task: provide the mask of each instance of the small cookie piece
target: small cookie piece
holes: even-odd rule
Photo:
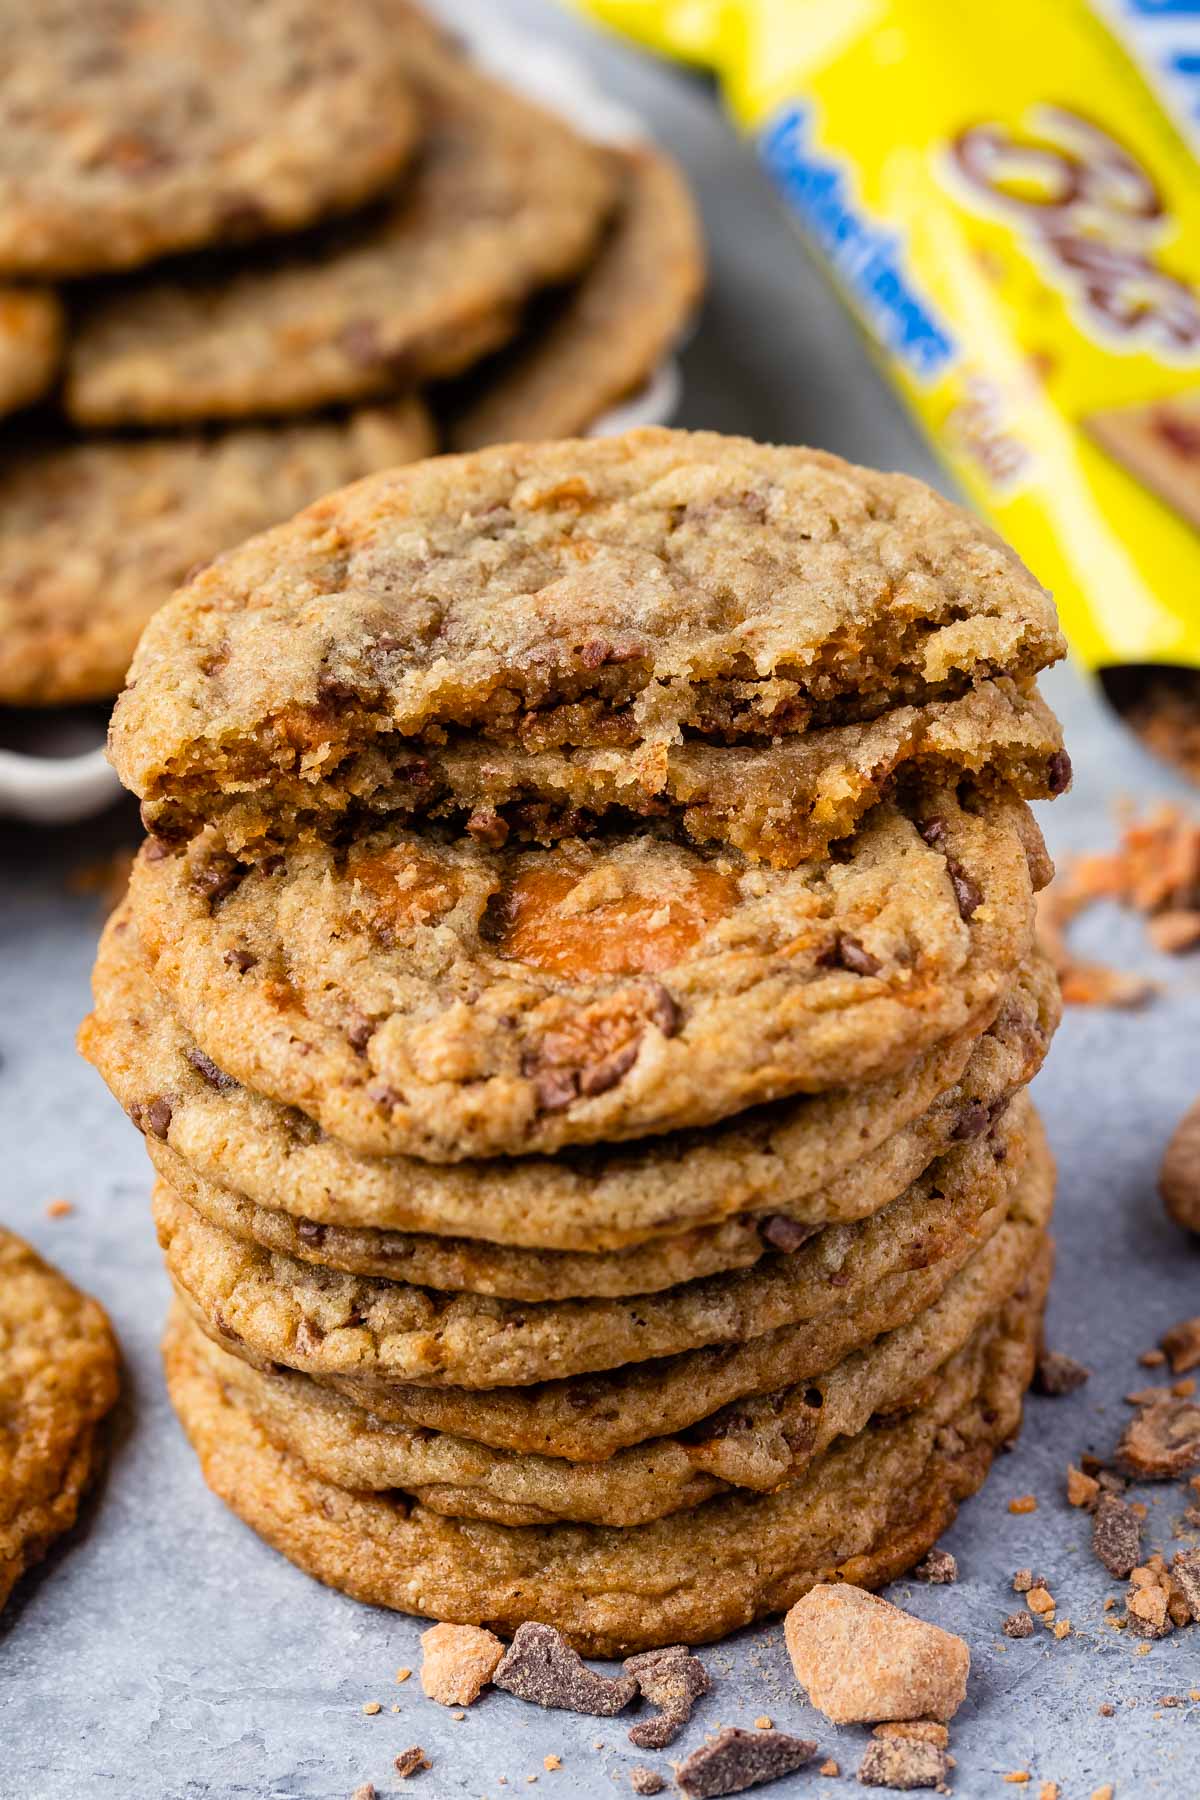
[[[0,287],[0,414],[12,412],[40,397],[50,386],[57,373],[63,347],[63,309],[56,295],[49,290]]]
[[[817,1743],[774,1730],[749,1732],[738,1728],[725,1728],[712,1740],[691,1753],[677,1768],[676,1779],[679,1790],[691,1800],[711,1800],[779,1779],[801,1767],[815,1756]]]
[[[963,1639],[918,1619],[877,1596],[851,1585],[818,1584],[786,1614],[785,1637],[795,1674],[814,1705],[836,1724],[928,1718],[949,1720],[964,1699],[971,1654]]]
[[[660,1708],[659,1716],[640,1721],[630,1728],[628,1737],[635,1746],[646,1749],[661,1749],[672,1743],[690,1719],[694,1701],[710,1691],[711,1682],[703,1663],[683,1644],[635,1655],[624,1662],[624,1673],[635,1676],[642,1696]]]
[[[1011,1613],[1004,1619],[1002,1630],[1006,1637],[1014,1640],[1028,1638],[1033,1634],[1034,1626],[1032,1615],[1026,1609]]]
[[[632,1673],[610,1678],[589,1669],[556,1628],[530,1621],[520,1626],[492,1678],[495,1686],[540,1706],[597,1716],[613,1716],[629,1705],[638,1692],[638,1681]]]
[[[5,59],[13,75],[0,110],[0,272],[34,276],[75,275],[130,268],[174,251],[293,230],[368,199],[396,174],[414,145],[420,120],[406,83],[407,37],[372,0],[271,0],[248,7],[230,0],[127,0],[118,8],[61,0],[5,8]]]
[[[1159,1192],[1168,1214],[1182,1229],[1200,1234],[1200,1099],[1198,1099],[1179,1122],[1168,1144],[1159,1173]]]
[[[398,1754],[394,1759],[394,1767],[399,1778],[404,1781],[415,1774],[432,1767],[431,1761],[420,1746],[412,1746]]]
[[[1090,1370],[1075,1359],[1061,1352],[1049,1351],[1039,1356],[1033,1383],[1034,1391],[1048,1397],[1060,1397],[1075,1391],[1090,1379]]]
[[[421,1639],[423,1658],[420,1678],[424,1694],[446,1706],[467,1706],[473,1703],[491,1680],[505,1653],[504,1643],[491,1632],[481,1627],[440,1623],[423,1632]]]
[[[858,1781],[865,1786],[904,1791],[943,1788],[953,1764],[946,1751],[931,1743],[887,1739],[869,1744],[857,1771]]]
[[[1176,1396],[1168,1389],[1150,1390],[1152,1396],[1143,1401],[1119,1440],[1114,1460],[1118,1470],[1136,1480],[1165,1480],[1173,1478],[1200,1464],[1200,1405],[1193,1398]]]
[[[1095,1511],[1092,1532],[1092,1550],[1107,1570],[1117,1578],[1127,1578],[1138,1561],[1140,1552],[1142,1521],[1129,1504],[1113,1494],[1101,1492]]]
[[[108,1320],[99,1304],[83,1294],[14,1234],[0,1228],[0,1608],[23,1572],[46,1553],[52,1541],[75,1524],[81,1496],[101,1460],[102,1442],[97,1428],[116,1400],[118,1389],[118,1351]]]
[[[1160,1340],[1161,1346],[1170,1362],[1172,1373],[1177,1376],[1186,1374],[1190,1370],[1200,1366],[1200,1315],[1179,1323],[1169,1329]]]

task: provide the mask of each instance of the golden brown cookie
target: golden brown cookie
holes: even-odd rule
[[[63,342],[63,311],[57,296],[48,290],[0,287],[0,414],[14,411],[37,399],[51,386],[58,372]]]

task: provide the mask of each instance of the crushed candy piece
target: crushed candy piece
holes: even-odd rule
[[[817,1749],[815,1742],[775,1731],[762,1733],[730,1727],[722,1730],[710,1741],[691,1753],[677,1768],[676,1779],[679,1790],[691,1800],[711,1800],[781,1778],[810,1761]]]
[[[542,1706],[598,1716],[612,1716],[629,1705],[639,1690],[636,1678],[627,1672],[613,1679],[590,1670],[557,1630],[541,1623],[522,1623],[492,1677],[494,1684],[517,1697]]]
[[[711,1683],[703,1664],[685,1645],[676,1645],[629,1657],[623,1665],[625,1675],[633,1676],[643,1697],[660,1708],[658,1715],[638,1722],[629,1729],[629,1740],[639,1748],[660,1749],[670,1744],[689,1721],[695,1700],[710,1691]]]
[[[813,1704],[835,1723],[953,1717],[965,1695],[971,1653],[963,1639],[916,1618],[875,1595],[849,1585],[819,1584],[794,1605],[785,1618],[785,1638],[795,1673]]]

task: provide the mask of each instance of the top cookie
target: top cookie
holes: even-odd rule
[[[405,41],[377,0],[257,0],[115,0],[40,0],[3,6],[6,72],[0,110],[0,269],[8,273],[74,275],[133,267],[172,251],[300,227],[372,196],[400,168],[415,140],[419,117],[402,79],[406,61]]]
[[[233,266],[182,278],[176,273],[92,304],[79,321],[68,362],[66,408],[83,424],[157,423],[300,411],[457,373],[513,335],[520,307],[537,287],[571,278],[589,255],[618,193],[616,165],[563,122],[480,74],[436,39],[426,23],[406,14],[402,34],[408,75],[421,99],[428,130],[417,169],[371,214],[312,237],[281,258],[246,257]]]
[[[95,1426],[117,1399],[117,1349],[105,1313],[12,1233],[0,1226],[0,1606],[25,1568],[44,1553],[52,1539],[74,1524],[79,1496],[95,1465]]]
[[[472,730],[494,745],[496,765],[524,751],[608,748],[652,773],[677,742],[766,745],[814,727],[867,721],[902,703],[952,697],[998,673],[1027,677],[1063,652],[1052,603],[1013,552],[985,527],[914,479],[857,468],[825,453],[703,433],[645,430],[610,439],[502,447],[393,470],[329,497],[196,576],[150,624],[114,718],[111,750],[122,780],[180,837],[252,794],[269,793],[271,805],[326,816],[371,801],[420,755]]]

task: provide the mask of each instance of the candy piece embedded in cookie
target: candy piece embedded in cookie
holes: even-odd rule
[[[0,1227],[0,1606],[23,1572],[44,1555],[52,1541],[75,1523],[82,1494],[100,1462],[103,1445],[97,1428],[116,1400],[118,1389],[118,1351],[108,1320],[99,1304],[81,1293],[14,1234]]]
[[[142,1130],[151,1156],[164,1179],[214,1222],[267,1248],[351,1272],[532,1300],[651,1291],[757,1259],[765,1248],[794,1249],[810,1227],[867,1216],[896,1196],[937,1154],[987,1129],[1008,1096],[1029,1082],[1040,1067],[1062,1011],[1051,965],[1038,956],[1020,972],[982,1036],[968,1031],[924,1053],[895,1076],[755,1110],[713,1129],[547,1157],[436,1165],[408,1157],[362,1158],[298,1114],[237,1083],[198,1049],[149,977],[127,903],[116,910],[102,937],[94,973],[95,1009],[80,1031],[80,1047]]]
[[[5,9],[5,54],[10,73],[0,114],[0,272],[24,275],[77,275],[133,267],[174,251],[296,229],[370,198],[397,173],[416,140],[420,117],[404,78],[408,61],[405,39],[375,0],[271,0],[248,7],[235,0],[129,0],[117,8],[58,0]]]
[[[58,372],[63,342],[63,311],[57,296],[48,290],[0,287],[0,414],[14,411],[40,397],[52,384]]]
[[[671,159],[647,145],[616,152],[621,196],[617,214],[592,264],[567,293],[534,305],[514,346],[471,373],[452,397],[446,440],[453,450],[472,450],[491,443],[544,440],[580,435],[608,409],[638,390],[652,375],[677,342],[699,300],[704,278],[704,251],[699,221],[686,182]]]
[[[465,839],[444,843],[389,826],[342,847],[316,841],[254,866],[237,863],[206,833],[175,855],[153,839],[136,861],[130,886],[134,916],[153,977],[204,1054],[224,1073],[306,1113],[361,1153],[456,1161],[469,1156],[539,1152],[710,1123],[762,1101],[883,1077],[945,1038],[990,1021],[1032,944],[1034,882],[1045,880],[1044,851],[1024,803],[1000,795],[970,811],[952,789],[928,785],[900,806],[882,802],[838,853],[784,872],[648,834],[570,842],[549,850],[492,850]]]
[[[0,450],[0,703],[14,705],[66,704],[108,697],[119,690],[145,621],[189,573],[253,532],[282,519],[329,488],[372,471],[427,455],[433,444],[431,419],[418,399],[407,399],[334,418],[283,426],[249,426],[201,436],[10,444]]]
[[[122,779],[143,801],[148,825],[176,841],[215,821],[233,850],[263,851],[274,836],[333,828],[345,812],[419,813],[457,803],[482,842],[567,833],[595,812],[696,815],[696,836],[737,840],[780,863],[813,853],[847,830],[901,764],[922,760],[979,771],[995,760],[1031,794],[1060,792],[1070,778],[1057,727],[1027,684],[1063,647],[1049,598],[994,534],[916,480],[855,468],[825,453],[699,433],[644,430],[618,438],[496,448],[385,474],[330,497],[201,574],[178,594],[147,634],[113,723],[113,756]]]
[[[404,1496],[355,1493],[323,1481],[277,1443],[177,1336],[166,1345],[168,1389],[211,1488],[264,1538],[306,1571],[366,1602],[511,1632],[534,1611],[586,1654],[614,1655],[659,1645],[708,1641],[793,1603],[817,1581],[841,1579],[876,1588],[911,1567],[944,1531],[962,1499],[980,1487],[997,1447],[1014,1435],[1031,1371],[1049,1271],[1048,1258],[1017,1295],[941,1373],[930,1394],[916,1410],[865,1429],[819,1458],[800,1481],[769,1496],[725,1496],[644,1526],[621,1528],[572,1524],[515,1528],[447,1519]]]
[[[393,392],[397,385],[455,375],[513,335],[521,307],[536,288],[570,278],[590,254],[616,196],[616,174],[607,156],[562,121],[480,74],[415,21],[394,32],[428,121],[419,162],[372,214],[329,228],[281,257],[245,256],[203,278],[164,277],[91,304],[80,320],[67,365],[66,408],[81,424],[154,423],[286,413]]]

